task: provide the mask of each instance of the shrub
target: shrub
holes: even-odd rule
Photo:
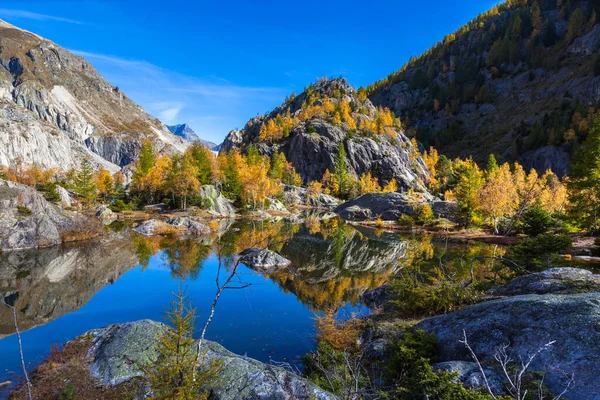
[[[412,228],[415,224],[415,220],[410,216],[406,214],[402,214],[399,219],[398,222],[399,225],[403,227],[410,228]]]
[[[432,221],[434,217],[433,211],[430,205],[426,203],[422,203],[417,205],[414,210],[413,218],[419,225],[423,225],[428,223]]]
[[[125,211],[132,210],[134,206],[133,202],[126,203],[122,200],[121,199],[117,199],[108,207],[114,212],[121,212]]]
[[[539,235],[534,238],[527,238],[523,240],[518,244],[510,248],[507,258],[511,259],[516,262],[530,269],[539,270],[549,268],[554,261],[561,260],[556,256],[558,252],[569,249],[572,245],[572,240],[570,236],[562,234],[560,235]]]
[[[306,129],[306,132],[310,134],[313,134],[317,132],[315,128],[313,126],[309,125]]]
[[[25,206],[19,205],[17,205],[17,210],[19,214],[25,217],[29,217],[32,213],[32,210],[29,208]]]
[[[538,207],[532,207],[527,209],[523,215],[521,220],[522,224],[521,228],[522,232],[529,236],[536,236],[547,232],[556,225],[556,223],[550,214],[545,210]]]
[[[385,227],[385,223],[381,216],[378,216],[375,220],[375,225],[377,228],[381,228]]]

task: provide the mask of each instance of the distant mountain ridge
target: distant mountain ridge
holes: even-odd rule
[[[504,161],[520,160],[524,165],[542,171],[549,167],[561,176],[568,172],[570,156],[586,137],[590,123],[600,106],[600,2],[596,0],[584,1],[528,0],[507,2],[481,15],[418,57],[413,58],[402,68],[368,87],[366,92],[374,105],[388,107],[401,119],[409,135],[414,135],[427,147],[431,145],[450,157],[473,155],[476,161],[483,162],[491,151]]]
[[[168,125],[167,124],[167,128],[175,135],[182,138],[188,142],[192,143],[198,141],[210,149],[217,151],[218,149],[218,145],[212,142],[201,139],[195,132],[187,123],[182,123],[184,124]]]
[[[149,115],[139,106],[132,101],[118,88],[109,83],[84,59],[71,53],[48,40],[0,20],[0,121],[0,165],[11,166],[20,160],[26,163],[36,164],[44,168],[57,167],[64,170],[78,166],[82,157],[89,158],[96,167],[102,166],[114,172],[131,163],[137,158],[143,141],[147,138],[151,140],[156,150],[167,153],[184,151],[189,144],[173,134],[157,119]]]

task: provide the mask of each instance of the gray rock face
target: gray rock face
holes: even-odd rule
[[[157,150],[166,152],[183,151],[187,146],[186,142],[170,133],[162,124],[129,99],[117,88],[105,81],[88,62],[45,39],[4,22],[0,21],[0,74],[0,118],[0,164],[10,166],[19,159],[27,163],[35,163],[46,168],[57,167],[65,170],[77,166],[83,157],[90,158],[95,166],[103,166],[113,173],[136,158],[140,142],[147,138],[151,139]]]
[[[239,253],[240,258],[239,261],[249,267],[264,270],[277,270],[283,267],[289,266],[292,263],[287,259],[276,253],[270,250],[258,248],[249,248]]]
[[[72,207],[75,203],[75,200],[71,198],[70,194],[66,189],[61,186],[57,185],[56,188],[56,192],[58,193],[60,200],[60,204],[63,209],[68,209]]]
[[[562,178],[570,172],[570,157],[568,152],[562,147],[550,146],[545,146],[538,149],[524,153],[520,158],[521,162],[526,170],[533,168],[537,171],[544,172],[547,170],[551,170],[558,176]]]
[[[508,344],[510,353],[515,360],[531,355],[542,346],[552,341],[557,341],[547,350],[542,352],[531,365],[532,370],[545,371],[545,384],[555,393],[560,393],[564,388],[571,373],[575,374],[575,384],[566,395],[571,400],[587,400],[600,398],[600,375],[596,374],[600,366],[600,332],[597,328],[600,323],[600,293],[585,293],[583,294],[557,295],[553,294],[539,295],[525,295],[490,301],[461,309],[451,313],[427,319],[418,324],[417,328],[432,332],[437,336],[441,359],[445,361],[472,361],[464,346],[460,342],[464,330],[473,349],[481,361],[494,363],[493,357],[499,347]]]
[[[336,197],[321,193],[313,196],[309,196],[306,189],[298,186],[285,185],[283,195],[287,204],[293,204],[315,208],[332,209],[341,203]]]
[[[570,53],[575,53],[585,55],[592,55],[596,54],[600,46],[600,25],[596,24],[591,31],[584,35],[574,40],[572,44],[568,47],[567,51]]]
[[[403,132],[396,128],[392,135],[378,135],[371,137],[349,134],[350,130],[345,123],[335,125],[317,116],[311,117],[299,122],[291,128],[289,136],[276,143],[267,142],[260,139],[260,129],[267,122],[289,112],[290,116],[299,116],[306,107],[305,103],[311,94],[304,92],[273,110],[269,115],[254,118],[248,122],[242,131],[231,131],[220,149],[225,152],[235,149],[245,150],[250,144],[256,145],[260,153],[271,155],[275,151],[282,152],[306,182],[321,179],[326,170],[333,171],[340,144],[344,146],[349,172],[356,178],[369,171],[385,185],[392,179],[396,180],[399,188],[404,189],[412,187],[424,189],[423,185],[429,178],[429,174],[423,161]],[[359,118],[372,120],[377,112],[369,100],[361,101],[355,91],[343,78],[316,83],[310,91],[323,97],[327,96],[333,102],[339,102],[343,99],[352,103],[354,108],[362,110]]]
[[[600,276],[583,269],[562,267],[564,268],[553,268],[540,272],[521,276],[512,280],[507,284],[493,289],[493,294],[501,296],[510,296],[528,294],[569,293],[592,292],[600,292]]]
[[[231,218],[236,216],[236,210],[233,206],[231,201],[224,196],[212,185],[203,185],[200,191],[199,195],[207,204],[209,213],[218,216],[226,217]]]
[[[379,217],[387,221],[396,221],[403,215],[414,215],[414,205],[424,202],[413,199],[407,195],[402,193],[369,193],[351,200],[340,205],[334,210],[339,216],[346,220],[357,221],[371,220]],[[435,218],[453,218],[456,207],[455,203],[442,201],[431,200],[428,203],[432,208]]]
[[[336,397],[320,389],[310,382],[281,368],[265,364],[250,358],[236,355],[228,351],[218,344],[210,341],[203,341],[202,351],[206,351],[207,360],[216,359],[222,362],[219,384],[215,387],[206,388],[211,392],[211,399],[222,400],[278,400],[305,399],[332,400]],[[93,359],[90,369],[93,375],[106,385],[114,385],[144,374],[137,365],[157,359],[156,345],[158,337],[165,330],[165,325],[149,320],[143,320],[134,322],[113,325],[89,332],[93,338],[93,344],[88,353]]]
[[[59,231],[60,228],[69,224],[70,218],[60,213],[58,209],[46,201],[42,195],[33,189],[23,185],[0,179],[0,250],[14,250],[53,246],[61,242]]]
[[[484,379],[477,364],[473,362],[457,361],[451,361],[434,364],[433,366],[436,371],[447,371],[459,374],[457,375],[457,381],[463,384],[464,387],[470,389],[482,389],[487,392],[487,390]],[[487,367],[484,370],[488,383],[495,394],[505,394],[504,387],[504,377],[491,368]]]

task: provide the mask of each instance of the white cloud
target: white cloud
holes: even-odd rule
[[[282,103],[291,90],[288,88],[262,87],[237,85],[223,78],[215,76],[200,78],[174,72],[141,60],[133,60],[109,55],[77,50],[69,50],[87,59],[109,82],[120,87],[125,94],[142,106],[151,114],[156,116],[166,124],[189,123],[201,138],[219,143],[232,128],[242,128],[247,120]]]
[[[13,18],[29,19],[43,21],[48,21],[48,20],[68,23],[81,25],[84,22],[80,21],[66,18],[55,16],[30,12],[25,10],[13,9],[6,9],[0,8],[0,16],[4,17]]]

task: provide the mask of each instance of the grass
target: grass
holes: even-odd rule
[[[84,336],[74,340],[61,347],[57,345],[53,346],[47,359],[40,364],[31,374],[33,400],[48,400],[65,398],[68,393],[75,393],[74,398],[91,400],[112,399],[116,400],[133,398],[139,391],[141,380],[135,380],[113,387],[104,386],[94,377],[89,373],[89,364],[91,360],[87,353],[92,343],[91,337]],[[8,397],[13,400],[26,398],[26,386],[21,382]]]

